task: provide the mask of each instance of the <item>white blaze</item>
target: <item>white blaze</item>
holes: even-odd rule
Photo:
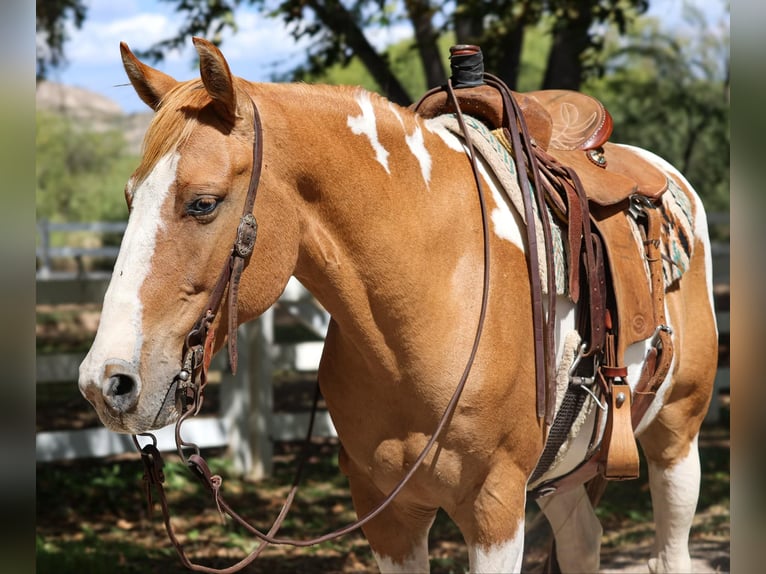
[[[137,366],[142,344],[142,304],[139,296],[140,290],[149,272],[158,232],[162,228],[161,209],[171,186],[175,179],[179,156],[176,152],[162,158],[140,186],[132,192],[132,209],[104,302],[99,327],[92,347],[81,367],[81,380],[100,384],[105,361],[112,359],[121,359]]]

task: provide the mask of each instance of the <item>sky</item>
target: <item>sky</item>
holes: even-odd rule
[[[155,0],[89,0],[87,17],[81,29],[71,28],[65,50],[68,63],[61,69],[50,73],[50,80],[85,88],[104,95],[118,103],[125,112],[130,113],[147,110],[128,83],[120,60],[119,43],[124,40],[132,50],[148,49],[152,44],[173,36],[183,18],[174,13],[172,4]],[[300,62],[308,44],[296,44],[280,19],[271,19],[257,13],[252,7],[241,7],[235,15],[239,30],[236,34],[226,33],[221,47],[234,74],[255,81],[269,81],[275,72],[285,72]],[[193,68],[194,50],[190,39],[183,51],[167,53],[164,61],[153,66],[180,80],[185,80],[198,77],[198,71]],[[661,15],[668,25],[682,25],[681,12],[682,0],[650,0],[650,15]],[[392,29],[368,31],[370,42],[379,48],[411,35],[412,31],[403,25]],[[723,9],[723,1],[692,0],[711,14],[707,18],[712,24],[719,20]]]

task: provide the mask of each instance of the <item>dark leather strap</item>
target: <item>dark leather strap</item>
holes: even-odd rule
[[[555,302],[556,294],[552,246],[552,237],[537,160],[524,117],[509,88],[498,78],[490,74],[485,74],[485,82],[498,90],[503,100],[504,116],[504,129],[514,155],[519,186],[522,194],[526,229],[526,237],[529,251],[528,266],[532,302],[537,416],[545,421],[546,434],[553,421],[555,409],[555,349],[553,340],[555,331]],[[539,273],[540,245],[538,247],[533,202],[536,204],[542,227],[547,273],[548,312],[546,321],[542,297],[542,286]]]
[[[632,412],[632,425],[636,428],[654,399],[657,391],[669,372],[674,352],[671,331],[666,322],[664,298],[665,294],[660,241],[662,222],[662,217],[658,210],[650,208],[645,210],[647,218],[647,238],[645,242],[645,249],[650,272],[655,323],[658,327],[656,333],[657,340],[652,350],[656,353],[651,362],[647,361],[636,387]]]

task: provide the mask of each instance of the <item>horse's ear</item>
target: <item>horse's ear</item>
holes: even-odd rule
[[[120,49],[124,67],[130,81],[140,98],[150,107],[156,111],[163,97],[178,83],[174,78],[139,61],[130,50],[125,42],[120,42]]]
[[[232,75],[229,66],[220,50],[213,43],[198,37],[194,37],[193,41],[200,59],[200,72],[203,83],[209,95],[212,99],[218,112],[224,119],[234,123],[236,116],[236,94]]]

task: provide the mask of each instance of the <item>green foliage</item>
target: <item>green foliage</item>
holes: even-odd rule
[[[696,34],[683,37],[670,37],[662,30],[657,22],[649,19],[641,20],[628,29],[625,38],[613,33],[607,42],[603,56],[604,75],[599,78],[590,78],[582,90],[599,98],[614,117],[613,140],[637,145],[659,154],[679,169],[699,192],[709,211],[729,211],[729,147],[728,38],[707,29],[704,21],[692,11],[688,19],[699,28]]]
[[[519,77],[519,91],[525,91],[539,89],[545,69],[545,58],[551,43],[545,23],[528,27],[525,33],[524,47]],[[427,89],[422,68],[422,63],[418,56],[414,40],[405,40],[389,47],[385,54],[389,61],[394,72],[413,99],[417,100]],[[385,94],[358,58],[353,57],[347,65],[336,64],[320,73],[306,76],[305,80],[311,83],[324,83],[334,85],[357,85],[374,92]],[[439,50],[442,55],[445,69],[449,70],[449,49],[456,41],[453,33],[449,32],[442,35],[438,41]]]
[[[534,25],[528,26],[525,30],[517,88],[521,92],[531,91],[540,89],[545,73],[547,56],[553,40],[548,32],[548,24],[545,19]]]
[[[415,100],[426,91],[426,86],[422,63],[418,56],[414,40],[406,40],[390,46],[384,54],[390,63],[392,71],[407,91]],[[385,94],[385,92],[374,79],[358,57],[354,56],[345,64],[338,63],[319,72],[306,75],[305,80],[312,83],[325,83],[333,85],[357,85],[374,92]],[[455,43],[453,34],[445,34],[438,41],[445,68],[449,69],[449,46]]]
[[[126,218],[127,212],[121,191],[137,163],[137,159],[127,155],[124,137],[119,131],[91,132],[84,130],[65,117],[38,111],[36,122],[36,202],[38,219],[46,218],[52,221],[89,221],[122,220]]]
[[[67,39],[67,23],[71,22],[75,28],[80,28],[86,17],[88,8],[87,3],[82,0],[36,0],[36,28],[38,39],[37,45],[36,64],[36,75],[38,79],[45,78],[50,70],[59,67],[66,61],[64,55],[64,45]]]

